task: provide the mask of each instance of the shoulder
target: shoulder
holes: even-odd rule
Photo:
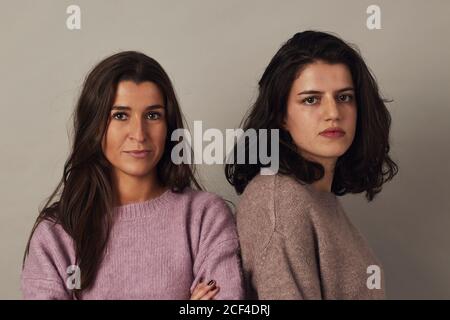
[[[236,215],[237,225],[239,235],[243,248],[250,248],[246,251],[253,251],[257,248],[261,249],[269,240],[275,229],[276,224],[275,207],[275,202],[277,190],[277,178],[278,174],[274,175],[265,175],[257,174],[249,183],[242,194],[237,208]]]
[[[277,174],[276,177],[276,181],[275,185],[277,197],[282,199],[296,202],[298,204],[305,204],[311,200],[311,195],[308,187],[305,182],[301,182],[295,178],[289,175]]]
[[[30,246],[39,244],[48,245],[58,245],[59,248],[71,246],[72,244],[72,239],[59,223],[51,220],[43,220],[39,222],[34,231],[31,239]]]
[[[311,196],[307,186],[289,175],[278,174],[272,175],[258,175],[253,178],[242,194],[240,203],[244,205],[252,204],[258,207],[266,207],[267,209],[274,210],[281,204],[286,204],[290,205],[294,204],[297,206],[304,206],[311,202]]]
[[[184,199],[185,207],[189,210],[188,214],[192,223],[201,225],[203,224],[220,226],[224,224],[234,224],[234,216],[225,200],[220,196],[214,193],[200,190],[195,190],[190,188],[186,188],[181,195]]]
[[[288,238],[295,237],[300,233],[306,234],[310,234],[312,230],[311,207],[314,201],[308,185],[295,179],[294,177],[286,175],[277,175],[276,187],[276,193],[274,199],[274,212],[276,223],[276,228],[278,233],[282,234]]]
[[[274,204],[276,212],[283,211],[288,211],[303,212],[307,210],[310,206],[313,200],[308,186],[303,182],[298,181],[297,179],[291,176],[287,175],[277,174],[274,188],[275,188]]]
[[[278,173],[274,175],[256,175],[248,185],[241,197],[237,213],[238,225],[257,226],[256,229],[260,228],[272,229],[272,232],[276,228],[282,229],[287,226],[301,222],[303,218],[308,218],[309,207],[311,202],[311,196],[307,186],[290,176]]]
[[[198,190],[190,188],[186,188],[183,192],[186,196],[190,198],[194,201],[198,203],[208,204],[211,203],[225,203],[225,202],[222,197],[215,193],[201,190]]]
[[[294,199],[301,202],[306,199],[310,199],[310,195],[307,186],[291,176],[278,173],[274,175],[256,175],[247,186],[242,195],[241,199],[246,199],[260,200],[269,198],[275,200],[275,198],[280,197],[284,199]]]
[[[72,238],[65,232],[61,225],[49,220],[44,220],[39,222],[34,231],[31,238],[22,276],[24,278],[51,279],[57,279],[56,274],[63,275],[67,267],[75,263],[75,255]]]
[[[273,211],[273,207],[276,190],[276,183],[277,175],[262,175],[258,174],[249,182],[241,196],[239,202],[237,211],[237,215],[244,217],[248,217],[258,213],[262,210],[269,212]]]
[[[197,249],[202,257],[212,249],[217,247],[222,244],[229,246],[236,247],[238,243],[237,240],[238,239],[235,220],[234,216],[227,204],[219,195],[211,192],[188,189],[182,192],[189,202],[187,209],[186,222],[188,231],[191,235],[192,246]]]
[[[195,190],[191,188],[185,188],[180,195],[188,203],[190,208],[197,211],[199,210],[203,211],[208,209],[212,207],[218,209],[222,209],[222,211],[229,211],[228,206],[225,201],[222,197],[214,193],[201,190]]]

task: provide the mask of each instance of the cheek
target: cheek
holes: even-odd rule
[[[357,109],[358,108],[354,107],[350,109],[349,110],[346,118],[347,120],[347,124],[348,130],[351,134],[353,139],[356,130],[357,120]]]
[[[149,133],[150,139],[153,143],[155,147],[160,150],[161,154],[163,152],[165,145],[166,138],[167,134],[167,128],[166,124],[162,124],[151,128],[151,129]]]
[[[112,125],[110,125],[107,130],[105,136],[103,140],[103,146],[102,144],[103,151],[107,159],[111,162],[113,162],[115,158],[116,158],[121,155],[119,154],[122,141],[123,141],[123,135],[119,129]]]
[[[318,116],[313,113],[306,110],[302,110],[300,105],[297,109],[293,112],[288,113],[288,129],[295,143],[299,146],[307,144],[316,136],[317,132],[316,124],[318,120]]]

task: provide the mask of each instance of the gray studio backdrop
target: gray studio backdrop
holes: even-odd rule
[[[0,220],[0,299],[14,299],[22,297],[19,288],[22,256],[29,233],[40,207],[59,181],[69,149],[68,131],[71,125],[71,114],[84,77],[90,68],[104,57],[122,50],[140,50],[158,60],[172,78],[184,113],[191,128],[194,120],[203,120],[203,127],[223,130],[237,126],[256,95],[257,83],[265,67],[280,45],[296,32],[308,29],[334,32],[346,40],[356,44],[376,76],[385,97],[395,100],[388,105],[393,119],[392,132],[392,155],[400,167],[400,173],[372,203],[368,204],[362,195],[344,196],[343,202],[350,217],[368,239],[385,268],[388,298],[450,298],[450,165],[448,159],[450,155],[450,0],[415,1],[374,1],[358,0],[336,1],[159,1],[5,0],[0,2],[0,91],[1,95]],[[225,179],[222,165],[201,165],[200,170],[201,178],[207,189],[237,203],[238,198]],[[81,30],[69,30],[66,25],[68,5],[77,4],[81,10]],[[369,30],[366,24],[368,7],[373,4],[381,8],[381,29]]]

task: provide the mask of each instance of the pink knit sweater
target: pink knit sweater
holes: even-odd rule
[[[114,213],[117,218],[113,226],[104,259],[98,271],[94,285],[82,294],[82,299],[188,299],[197,282],[202,278],[206,281],[214,279],[221,288],[215,299],[244,299],[243,279],[239,254],[239,246],[234,217],[224,201],[214,194],[187,189],[182,193],[166,192],[157,198],[143,202],[130,204],[114,208]],[[21,287],[24,299],[71,299],[73,295],[67,284],[69,276],[66,269],[75,263],[74,247],[70,236],[58,225],[47,221],[39,224],[32,238],[29,251],[21,277]]]

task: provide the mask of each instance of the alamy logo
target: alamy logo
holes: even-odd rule
[[[381,29],[381,10],[379,6],[377,5],[371,5],[367,8],[366,13],[371,15],[366,19],[366,25],[369,30],[380,29]]]
[[[272,175],[277,173],[279,168],[279,129],[259,129],[261,130],[250,129],[245,131],[242,129],[225,129],[225,138],[219,129],[211,128],[203,131],[202,121],[194,121],[194,134],[193,139],[187,129],[177,129],[172,132],[171,141],[178,141],[171,151],[171,159],[173,163],[178,164],[184,163],[189,164],[224,164],[224,162],[228,164],[236,163],[239,164],[257,164],[258,162],[262,165],[261,172],[262,175]],[[193,160],[192,157],[191,146],[193,146]],[[204,141],[209,144],[203,146]],[[224,156],[224,146],[225,150],[226,158]]]
[[[79,6],[77,5],[71,5],[67,7],[66,12],[67,14],[71,14],[67,17],[66,23],[66,27],[70,30],[80,30],[81,28],[81,10]]]
[[[81,287],[81,273],[80,268],[76,265],[71,265],[66,269],[66,273],[69,275],[66,281],[66,286],[69,290],[80,289]]]
[[[367,267],[367,274],[371,274],[370,275],[367,279],[367,280],[366,284],[368,289],[381,289],[381,270],[379,266],[377,265],[371,265]]]

